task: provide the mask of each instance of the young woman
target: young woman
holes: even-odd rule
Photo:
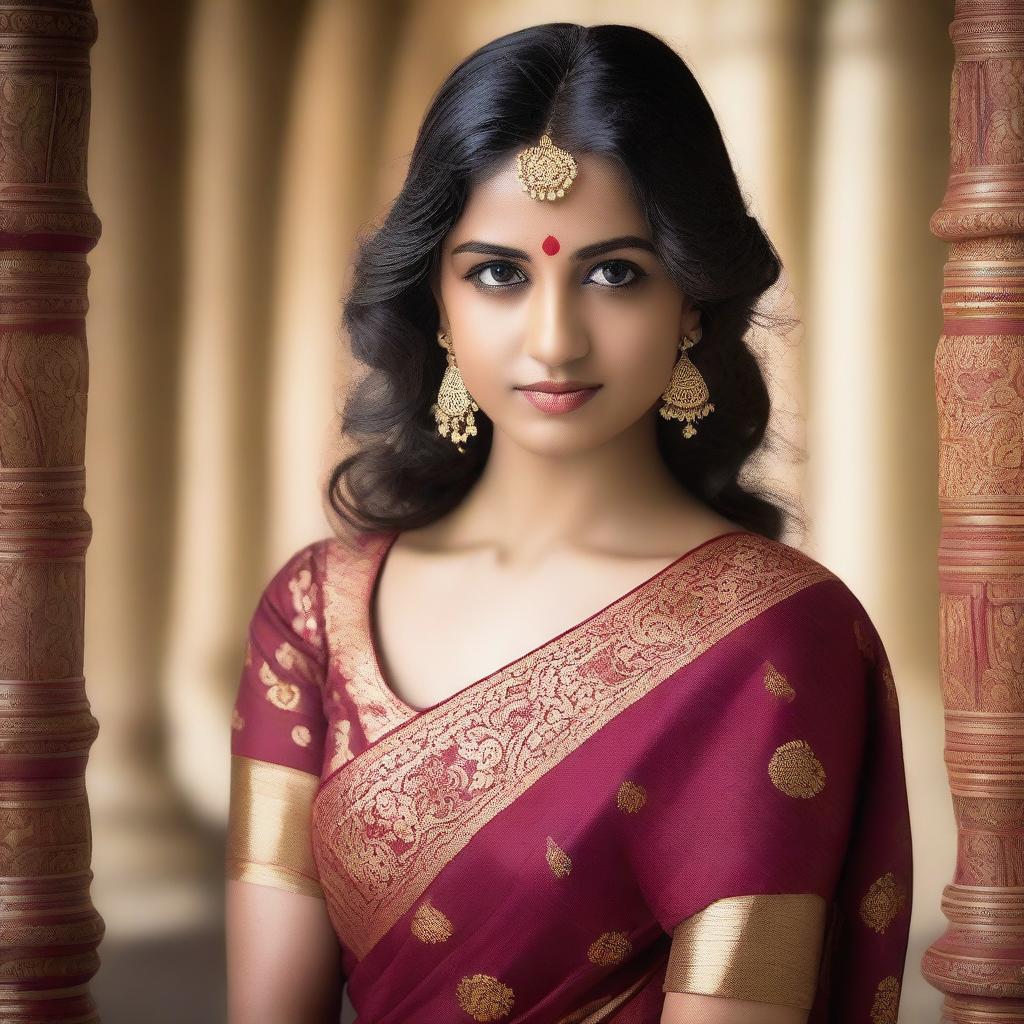
[[[274,573],[253,614],[233,721],[228,866],[229,1009],[231,1024],[336,1021],[345,982],[360,1022],[803,1022],[896,1022],[911,911],[912,859],[897,697],[884,648],[860,601],[830,570],[782,540],[784,510],[739,485],[739,472],[764,442],[770,407],[760,365],[745,342],[756,302],[781,274],[778,255],[744,203],[712,110],[684,62],[658,38],[633,27],[545,24],[498,38],[467,58],[440,87],[421,126],[405,184],[381,227],[362,241],[344,317],[355,357],[368,368],[347,402],[344,429],[358,444],[331,477],[331,500],[353,533],[307,544]]]

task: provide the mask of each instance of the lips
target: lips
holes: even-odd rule
[[[535,407],[546,413],[553,414],[565,413],[580,407],[597,393],[599,386],[581,388],[573,390],[561,390],[551,391],[528,388],[519,389],[524,398]]]
[[[594,389],[600,385],[593,385],[588,382],[573,380],[567,381],[540,381],[518,387],[519,390],[527,390],[535,392],[554,393],[560,393]]]

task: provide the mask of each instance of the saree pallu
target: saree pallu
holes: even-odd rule
[[[669,990],[803,1007],[811,1024],[896,1024],[911,914],[912,852],[896,688],[882,642],[860,602],[837,576],[796,548],[744,531],[731,531],[699,545],[587,619],[438,704],[421,712],[402,702],[387,684],[373,640],[373,589],[394,533],[368,535],[353,547],[331,537],[300,550],[274,575],[253,615],[233,722],[227,875],[323,899],[339,942],[339,964],[360,1024],[412,1022],[658,1022]]]

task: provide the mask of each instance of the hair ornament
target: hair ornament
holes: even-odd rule
[[[517,175],[523,190],[529,193],[532,198],[551,201],[563,197],[578,173],[577,163],[572,154],[554,144],[551,138],[549,124],[537,145],[524,148],[517,155]]]

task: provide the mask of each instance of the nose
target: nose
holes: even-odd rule
[[[568,284],[554,276],[532,289],[524,349],[527,354],[548,367],[558,367],[573,363],[588,354],[590,348],[588,334]]]

